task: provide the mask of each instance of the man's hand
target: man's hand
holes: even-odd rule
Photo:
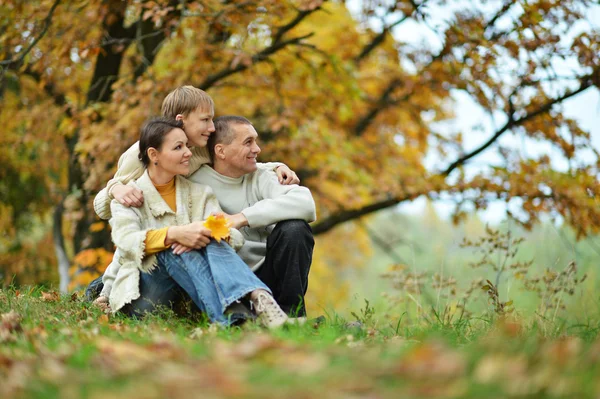
[[[177,243],[183,246],[196,249],[203,248],[209,244],[211,239],[211,231],[205,227],[202,222],[194,222],[190,224],[181,226],[173,226],[168,229],[165,241],[165,245],[171,245]]]
[[[230,222],[232,227],[239,230],[242,227],[248,226],[248,221],[244,214],[242,213],[238,213],[233,215],[229,215],[225,214],[225,215]]]
[[[249,226],[248,221],[244,214],[243,213],[239,213],[232,215],[230,215],[224,212],[213,212],[212,215],[215,216],[222,216],[226,218],[230,224],[229,228],[230,227],[234,228],[239,230],[242,227]]]
[[[193,250],[193,248],[180,244],[176,242],[171,247],[172,250],[175,255],[181,255],[181,254],[189,252]]]
[[[125,206],[130,207],[139,207],[143,205],[144,199],[142,191],[133,187],[125,185],[119,183],[114,186],[111,190],[111,194],[118,202]]]
[[[299,184],[300,181],[298,177],[295,172],[285,165],[281,165],[275,170],[280,184],[284,185]]]

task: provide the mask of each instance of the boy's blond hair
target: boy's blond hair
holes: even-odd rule
[[[161,111],[163,116],[166,117],[175,119],[178,114],[185,116],[200,107],[209,111],[214,111],[214,103],[211,97],[204,91],[190,85],[180,86],[168,94],[163,101]]]

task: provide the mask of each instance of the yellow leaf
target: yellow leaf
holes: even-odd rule
[[[92,224],[91,224],[89,228],[89,231],[93,233],[103,230],[104,226],[104,222],[96,222]]]
[[[225,239],[229,237],[229,231],[230,223],[227,218],[222,215],[210,215],[204,222],[204,226],[211,231],[211,235],[216,241],[220,243],[221,239]]]

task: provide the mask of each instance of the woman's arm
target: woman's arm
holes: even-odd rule
[[[112,200],[110,205],[112,216],[110,222],[112,230],[111,236],[113,241],[119,250],[122,257],[138,260],[144,258],[145,254],[145,243],[147,232],[152,229],[143,227],[142,222],[142,216],[140,212],[137,208],[132,208],[122,205],[117,200]]]

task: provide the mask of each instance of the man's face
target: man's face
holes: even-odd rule
[[[223,152],[225,156],[224,161],[231,176],[240,177],[246,174],[251,173],[257,170],[256,159],[261,150],[257,143],[258,134],[253,126],[244,124],[235,124],[233,128],[235,132],[235,136],[231,144],[224,144]]]
[[[190,146],[206,147],[208,139],[215,130],[213,120],[214,114],[214,110],[201,107],[199,107],[187,115],[180,118],[183,122],[184,126],[184,130],[189,140]]]

